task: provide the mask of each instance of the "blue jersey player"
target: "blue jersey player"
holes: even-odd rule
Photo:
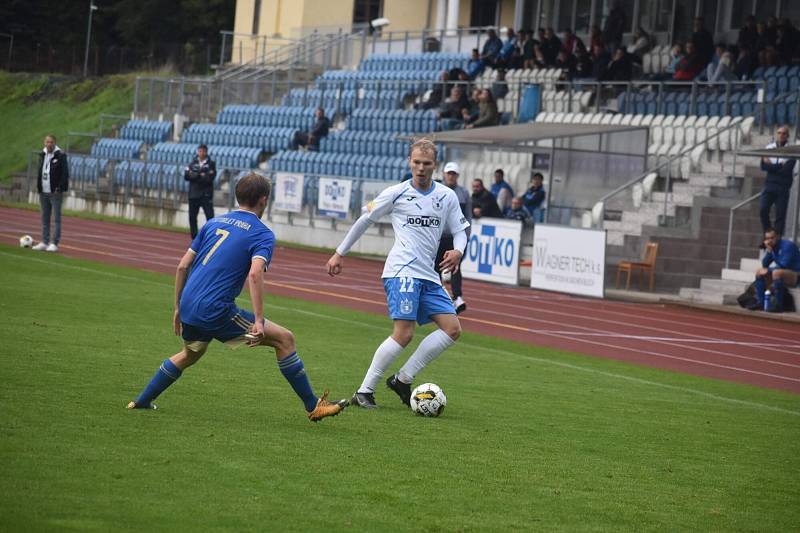
[[[456,193],[448,187],[432,180],[436,159],[436,147],[430,140],[422,139],[412,144],[409,156],[412,179],[388,187],[366,206],[366,211],[356,222],[327,264],[328,273],[333,277],[341,272],[344,256],[370,224],[390,214],[395,235],[395,243],[387,258],[382,275],[390,315],[393,320],[393,332],[377,349],[362,383],[352,398],[350,403],[365,408],[377,408],[374,396],[375,388],[386,370],[412,340],[416,325],[434,322],[439,328],[426,337],[399,371],[386,381],[387,386],[396,393],[404,404],[410,405],[412,381],[417,374],[459,338],[461,329],[453,303],[441,285],[440,275],[433,269],[442,235],[445,231],[453,236],[453,249],[445,251],[440,266],[443,271],[457,272],[467,243],[466,230],[470,225],[462,213]]]
[[[304,404],[310,420],[315,421],[338,414],[348,404],[347,400],[327,401],[327,390],[319,399],[313,392],[302,362],[295,349],[295,340],[291,331],[262,317],[263,273],[271,262],[275,241],[274,233],[260,220],[266,208],[270,192],[270,182],[263,176],[252,173],[237,182],[235,192],[240,209],[208,221],[194,240],[177,267],[175,290],[174,332],[183,337],[184,347],[180,352],[165,360],[137,399],[127,404],[129,409],[154,409],[153,400],[180,377],[184,370],[198,361],[214,339],[230,345],[269,346],[275,349],[279,369]],[[254,312],[236,307],[235,300],[246,281],[248,286]]]

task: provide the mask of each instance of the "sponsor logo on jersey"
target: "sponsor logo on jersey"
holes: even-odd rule
[[[442,209],[442,202],[445,197],[445,195],[441,195],[440,197],[436,198],[433,199],[432,204],[433,208],[438,211]]]
[[[429,227],[438,228],[440,225],[440,221],[439,217],[423,215],[408,215],[406,225],[410,226],[421,227]]]
[[[410,202],[411,201],[413,201],[417,198],[414,196],[406,196],[405,199]]]

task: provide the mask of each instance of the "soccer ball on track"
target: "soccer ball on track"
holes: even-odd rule
[[[446,397],[442,389],[438,385],[431,383],[425,383],[418,386],[413,390],[411,395],[410,404],[412,411],[420,415],[428,417],[437,417],[442,413],[446,405],[447,401]]]
[[[20,247],[25,248],[31,248],[33,244],[33,238],[29,235],[23,235],[19,240]]]

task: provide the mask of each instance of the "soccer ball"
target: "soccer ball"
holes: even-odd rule
[[[29,235],[23,235],[19,240],[20,247],[25,248],[31,248],[33,244],[33,238]]]
[[[428,417],[437,417],[442,413],[446,405],[447,400],[443,391],[438,385],[431,383],[426,383],[420,385],[413,390],[411,396],[410,403],[412,411],[420,415]]]

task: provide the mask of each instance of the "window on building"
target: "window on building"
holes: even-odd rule
[[[640,23],[648,32],[665,32],[669,31],[669,23],[672,12],[672,0],[641,0],[639,5],[640,13],[639,17]]]
[[[470,26],[474,27],[491,26],[495,26],[497,23],[497,16],[498,0],[472,0],[471,9]]]
[[[576,0],[575,19],[575,26],[574,30],[576,33],[587,34],[589,33],[590,26],[591,6],[592,0]]]
[[[730,25],[730,29],[740,29],[744,24],[744,20],[747,16],[752,14],[753,0],[733,0],[732,7]]]
[[[261,11],[261,0],[255,0],[254,5],[253,21],[252,30],[252,34],[258,35],[259,31],[259,26]]]
[[[383,11],[383,4],[382,0],[355,0],[354,4],[353,23],[356,24],[368,24],[374,19],[382,17]]]
[[[782,0],[781,5],[781,10],[780,14],[781,18],[789,18],[796,27],[800,22],[800,3],[796,0]]]

